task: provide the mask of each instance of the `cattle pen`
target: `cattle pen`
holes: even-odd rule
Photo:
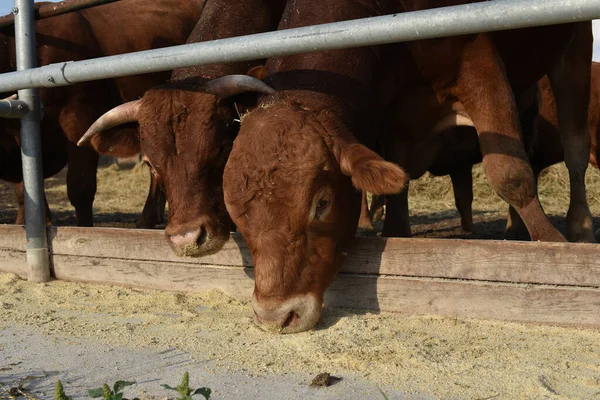
[[[9,99],[0,102],[0,117],[22,118],[22,149],[25,192],[26,226],[0,226],[0,271],[13,273],[40,282],[50,279],[110,284],[178,291],[192,291],[215,288],[248,299],[252,292],[252,260],[242,237],[235,233],[219,253],[198,258],[180,258],[172,254],[161,231],[94,228],[46,227],[40,157],[39,128],[41,110],[35,88],[64,86],[87,81],[168,70],[178,67],[263,58],[275,56],[465,34],[589,20],[600,18],[600,3],[595,0],[500,0],[300,28],[96,59],[35,67],[33,0],[15,0],[15,23],[19,71],[0,75],[0,92],[19,91],[19,100]],[[426,239],[357,238],[340,274],[326,293],[326,304],[335,307],[422,314],[596,327],[600,326],[600,264],[597,244],[536,243]]]

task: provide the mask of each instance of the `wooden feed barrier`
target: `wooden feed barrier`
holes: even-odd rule
[[[356,238],[339,275],[326,293],[326,306],[377,311],[387,311],[411,314],[488,319],[575,326],[600,327],[600,271],[599,246],[592,244],[512,242],[505,241],[382,238]],[[48,233],[54,277],[60,280],[129,286],[142,288],[181,291],[194,291],[218,289],[237,297],[250,298],[253,288],[252,259],[241,234],[233,234],[222,250],[213,255],[197,258],[182,258],[174,255],[165,240],[164,231],[101,228],[50,227]],[[1,225],[0,230],[0,270],[27,277],[25,229],[21,226]]]

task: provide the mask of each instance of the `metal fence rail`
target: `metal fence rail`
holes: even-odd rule
[[[29,88],[18,91],[19,101],[24,103],[23,108],[27,110],[21,120],[21,151],[24,191],[24,199],[27,243],[28,279],[37,282],[47,282],[50,278],[49,259],[46,230],[45,202],[42,165],[40,128],[41,112],[39,90],[34,88]],[[15,37],[17,65],[17,71],[35,68],[37,57],[35,35],[35,25],[33,4],[35,0],[15,0]]]
[[[496,0],[463,5],[313,26],[185,45],[76,62],[54,64],[30,70],[0,75],[0,92],[12,91],[23,88],[62,86],[87,81],[169,70],[176,68],[224,62],[231,62],[310,52],[450,36],[488,31],[494,31],[588,20],[600,18],[600,0]]]
[[[71,12],[119,1],[121,0],[69,0],[58,3],[45,5],[35,9],[34,13],[34,17],[36,20],[48,18]],[[0,28],[14,24],[15,19],[13,13],[5,16],[0,17]]]
[[[61,63],[35,68],[35,45],[34,0],[15,0],[15,24],[18,61],[18,71],[0,75],[0,92],[19,91],[19,100],[0,100],[0,117],[22,117],[21,131],[28,251],[27,257],[30,268],[29,278],[40,282],[49,279],[48,249],[45,228],[45,216],[39,130],[40,106],[36,88],[65,86],[79,82],[170,70],[176,68],[257,59],[302,53],[476,33],[591,20],[600,18],[600,0],[499,0],[327,24],[192,44],[83,61]]]

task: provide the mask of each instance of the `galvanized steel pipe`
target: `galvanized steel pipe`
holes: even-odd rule
[[[0,118],[22,118],[28,111],[28,106],[26,102],[19,100],[5,99],[0,101]]]
[[[115,2],[121,0],[70,0],[68,1],[63,1],[59,3],[48,4],[35,9],[34,16],[36,20],[48,18],[79,10],[95,7],[101,5]],[[5,16],[0,17],[0,28],[14,24],[14,14],[10,14]]]
[[[169,70],[176,68],[217,63],[223,63],[318,51],[329,50],[475,33],[590,20],[600,18],[600,0],[496,0],[463,5],[313,26],[191,44],[82,61],[55,64],[26,71],[8,73],[0,76],[0,93],[23,88],[63,86],[79,82]]]
[[[39,93],[38,89],[25,89],[18,92],[18,98],[26,104],[28,111],[21,120],[21,147],[24,189],[24,198],[27,244],[28,279],[37,282],[47,282],[50,278],[49,259],[46,230],[46,222],[41,150],[40,122],[41,116]],[[34,0],[15,0],[15,36],[17,63],[17,70],[22,71],[36,66],[36,53],[34,11]]]

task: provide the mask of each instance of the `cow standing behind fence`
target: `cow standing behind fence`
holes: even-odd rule
[[[260,107],[245,116],[225,170],[224,191],[226,204],[232,218],[248,242],[254,260],[256,282],[253,303],[257,323],[291,332],[309,329],[319,319],[324,291],[338,271],[357,223],[360,199],[351,186],[377,194],[387,194],[400,191],[407,176],[399,169],[377,157],[358,142],[369,143],[385,125],[368,119],[371,105],[379,103],[383,120],[390,117],[387,106],[393,98],[420,86],[428,88],[434,96],[460,105],[454,115],[467,117],[478,132],[486,174],[495,191],[519,211],[534,240],[565,241],[564,237],[550,224],[537,199],[534,178],[521,138],[514,94],[531,86],[545,73],[552,72],[553,82],[564,94],[565,138],[572,141],[566,155],[573,172],[572,186],[583,201],[571,225],[573,234],[587,235],[589,214],[585,200],[585,187],[578,186],[587,166],[581,164],[581,154],[589,153],[589,135],[581,118],[581,109],[587,112],[590,51],[582,57],[572,57],[580,44],[585,50],[590,42],[589,23],[509,32],[505,38],[512,39],[507,47],[485,34],[420,41],[390,46],[386,57],[373,47],[271,59],[266,65],[270,75],[265,79],[279,92],[263,99]],[[465,3],[461,1],[387,1],[390,8],[377,10],[374,3],[330,2],[325,6],[307,0],[292,2],[284,14],[280,28],[306,25],[394,11],[398,12]],[[550,42],[523,41],[538,29],[556,39]],[[544,46],[554,50],[530,57],[533,50]],[[426,116],[412,114],[404,117],[410,120]],[[577,33],[581,33],[582,40],[570,40]]]
[[[36,22],[38,64],[43,65],[67,61],[73,61],[182,44],[193,28],[203,7],[204,0],[157,0],[150,3],[144,0],[126,0],[42,20]],[[96,174],[98,155],[93,149],[76,147],[76,143],[92,123],[107,110],[123,102],[138,98],[147,89],[165,81],[169,73],[155,73],[108,80],[82,83],[68,87],[40,90],[41,101],[44,105],[44,117],[41,123],[43,171],[45,178],[54,175],[68,163],[67,182],[68,197],[76,211],[78,226],[92,226],[92,206],[96,189]],[[24,219],[19,129],[19,121],[3,120],[0,125],[0,179],[16,182],[19,201],[18,223],[23,223]],[[0,28],[0,74],[16,69],[13,27]],[[153,203],[160,201],[160,193],[151,189],[141,222],[142,226],[152,225],[157,217]],[[114,136],[137,135],[137,126],[132,125],[110,132]]]
[[[141,150],[156,179],[165,187],[169,208],[169,217],[165,232],[167,240],[175,253],[182,256],[198,256],[217,251],[229,237],[230,221],[224,205],[222,190],[222,173],[233,141],[238,129],[239,114],[245,110],[243,92],[268,92],[272,90],[258,79],[239,75],[223,80],[218,77],[230,74],[244,74],[251,68],[264,62],[254,61],[176,69],[168,83],[148,91],[143,98],[112,110],[96,122],[81,140],[80,145],[90,142],[101,153],[125,156]],[[274,30],[278,24],[285,2],[280,0],[218,0],[208,2],[198,23],[187,42],[191,43]],[[137,122],[140,126],[140,134],[113,140],[106,129],[129,122]]]

